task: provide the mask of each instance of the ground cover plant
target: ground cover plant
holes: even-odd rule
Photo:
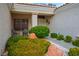
[[[57,38],[58,37],[57,33],[51,33],[51,38]]]
[[[45,55],[45,54],[47,51],[50,44],[49,42],[41,39],[40,40],[38,39],[30,40],[32,39],[27,39],[25,40],[20,40],[16,43],[8,48],[8,55],[11,56],[41,56]]]
[[[70,48],[68,54],[70,56],[79,56],[79,47],[75,48]]]
[[[57,40],[64,40],[64,35],[60,34],[58,34]]]
[[[69,35],[66,36],[64,41],[67,42],[72,42],[72,37]]]
[[[74,40],[72,42],[73,45],[79,47],[79,38]]]
[[[15,35],[10,37],[9,36],[7,43],[6,44],[6,48],[8,48],[10,46],[14,45],[14,43],[18,42],[20,40],[25,40],[27,38],[24,36],[19,35]]]

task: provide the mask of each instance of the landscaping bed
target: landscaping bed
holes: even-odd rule
[[[60,50],[56,45],[53,44],[44,37],[47,37],[48,36],[50,31],[49,31],[48,27],[44,26],[36,26],[32,28],[29,30],[29,34],[26,38],[26,36],[15,35],[10,37],[7,42],[6,47],[6,49],[4,55],[13,56],[63,56],[64,54],[61,48]]]
[[[27,36],[15,35],[11,36],[8,40],[6,46],[6,51],[9,52],[5,55],[14,56],[43,56],[47,53],[49,45],[50,45],[50,42],[45,39],[45,37],[49,35],[49,28],[45,26],[34,26],[36,27],[32,27],[29,31],[29,35],[26,37]]]
[[[67,53],[66,54],[66,55],[73,56],[79,56],[79,37],[74,39],[73,39],[71,35],[67,35],[65,36],[61,34],[57,33],[59,34],[55,33],[51,33],[50,38],[51,36],[51,41],[55,43],[56,44],[60,45],[68,49]],[[49,37],[48,39],[50,39]]]
[[[79,42],[79,39],[73,41],[72,39],[74,39],[69,35],[65,36],[61,34],[53,33],[51,33],[51,38],[54,38],[50,40],[50,38],[45,39],[47,38],[45,37],[48,37],[50,32],[48,27],[44,26],[34,26],[36,27],[32,27],[29,31],[29,35],[28,36],[14,35],[9,38],[6,44],[5,50],[3,54],[3,55],[12,56],[66,56],[64,55],[68,56],[66,55],[72,56],[70,55],[75,56],[73,55],[78,56],[79,55],[78,52],[79,52],[79,48],[76,48],[69,47],[69,49],[64,48],[65,46],[64,47],[62,46],[63,45],[66,43],[71,44],[71,42],[74,46],[78,46],[79,47],[78,40]],[[64,43],[61,45],[57,44],[58,43],[56,43],[52,40],[57,40],[61,43]],[[69,46],[68,44],[67,46]]]
[[[60,48],[55,44],[51,42],[46,39],[32,39],[34,40],[30,39],[26,39],[24,40],[20,40],[16,43],[8,47],[6,48],[8,48],[7,51],[7,56],[64,56],[65,55],[63,50]]]

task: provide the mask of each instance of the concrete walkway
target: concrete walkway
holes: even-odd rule
[[[59,40],[48,37],[47,39],[49,39],[47,40],[53,43],[58,46],[58,47],[64,51],[65,55],[66,56],[67,56],[69,49],[72,48],[76,47],[77,46],[73,46],[72,43],[68,43],[63,41],[64,40],[59,41]]]
[[[59,40],[48,37],[48,40],[56,44],[58,44],[58,45],[63,47],[67,49],[76,47],[77,46],[73,46],[72,43],[68,43],[63,41],[64,40]]]

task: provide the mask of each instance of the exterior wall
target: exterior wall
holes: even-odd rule
[[[79,4],[68,4],[64,6],[57,9],[56,9],[54,17],[51,18],[53,19],[49,22],[51,22],[50,26],[51,32],[55,32],[64,34],[65,35],[70,34],[74,37],[78,35],[79,35]]]
[[[0,56],[2,52],[2,49],[6,48],[5,47],[6,42],[9,37],[10,37],[11,33],[11,26],[10,22],[11,20],[9,10],[7,4],[0,4]]]

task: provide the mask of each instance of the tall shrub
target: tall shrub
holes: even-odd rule
[[[29,33],[35,33],[38,38],[43,38],[49,35],[49,28],[46,26],[34,26],[36,27],[32,27],[29,31]]]

